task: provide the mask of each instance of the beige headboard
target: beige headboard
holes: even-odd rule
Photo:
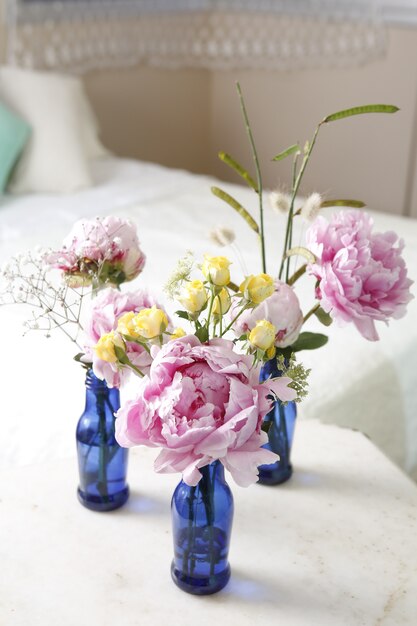
[[[94,71],[85,76],[86,86],[102,127],[104,143],[118,154],[230,178],[227,168],[217,160],[217,152],[222,149],[231,153],[250,167],[251,161],[234,85],[238,78],[246,95],[247,105],[264,168],[266,186],[285,185],[290,175],[289,164],[270,163],[271,157],[295,141],[303,141],[310,137],[317,122],[325,115],[343,108],[365,103],[385,102],[398,105],[402,110],[394,116],[371,116],[341,121],[323,129],[305,181],[304,192],[319,191],[330,197],[353,197],[364,200],[373,209],[417,217],[417,173],[416,169],[417,127],[417,28],[395,28],[388,30],[389,43],[387,57],[364,66],[347,69],[317,69],[290,71],[211,71],[200,69],[169,70],[146,67]],[[0,53],[4,60],[6,32],[0,26]]]

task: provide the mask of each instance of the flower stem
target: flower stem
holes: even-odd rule
[[[303,323],[305,323],[320,307],[320,303],[318,302],[312,307],[304,317],[303,319]]]
[[[194,549],[193,551],[194,543],[194,537],[195,521],[194,506],[196,487],[190,487],[190,493],[188,497],[188,506],[189,510],[188,515],[188,542],[187,546],[184,550],[183,555],[183,569],[186,575],[192,575],[194,570],[195,564]],[[189,563],[190,551],[193,556],[191,558],[191,563]]]
[[[252,132],[250,125],[242,92],[239,82],[237,82],[236,85],[240,101],[241,109],[245,124],[246,131],[248,136],[252,151],[253,158],[255,165],[257,180],[257,190],[259,201],[260,227],[260,241],[261,249],[262,269],[263,273],[266,273],[266,261],[265,246],[264,227],[263,204],[263,185],[261,171],[257,152]]]
[[[206,513],[206,517],[209,537],[209,548],[210,570],[210,576],[214,576],[215,566],[214,541],[214,478],[215,466],[208,465],[200,469],[202,476],[200,483],[200,490]],[[211,477],[210,473],[212,469],[213,474]]]
[[[211,286],[211,297],[210,301],[206,327],[207,331],[207,336],[209,340],[210,338],[209,334],[210,322],[211,316],[214,303],[214,300],[216,296],[215,293],[213,286]]]
[[[289,213],[288,216],[283,253],[279,273],[279,279],[281,279],[284,268],[284,264],[286,259],[286,252],[291,248],[292,230],[292,223],[294,215],[294,203],[307,165],[310,158],[317,139],[318,133],[323,122],[320,122],[316,129],[312,140],[305,155],[296,179],[293,172],[293,181],[295,177],[293,184]],[[287,280],[288,282],[289,264],[289,258],[287,258]]]
[[[236,321],[248,307],[248,305],[245,305],[239,312],[235,317],[224,330],[221,334],[220,337],[223,337],[224,333],[225,335],[230,329]]]
[[[289,277],[287,281],[288,285],[292,285],[305,273],[307,268],[307,264],[303,264],[291,277]]]
[[[223,317],[222,304],[220,294],[218,295],[219,303],[219,312],[220,310],[219,319],[219,324],[220,336],[222,336],[223,328]]]
[[[99,460],[98,477],[97,488],[102,498],[107,502],[108,495],[107,472],[107,456],[108,450],[106,426],[105,401],[103,394],[97,394],[97,410],[99,418]]]

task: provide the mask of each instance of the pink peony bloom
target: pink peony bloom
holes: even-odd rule
[[[285,283],[278,280],[275,283],[275,292],[261,303],[253,309],[246,310],[236,321],[233,326],[233,330],[237,337],[250,332],[255,326],[257,321],[262,320],[266,320],[273,324],[277,330],[275,341],[275,346],[283,348],[292,345],[298,337],[303,323],[303,314],[301,310],[298,298],[292,288]],[[230,315],[232,320],[240,310],[240,303],[235,303]]]
[[[331,222],[320,216],[309,229],[306,234],[307,246],[317,257],[317,262],[309,265],[309,270],[319,281],[316,291],[322,306],[334,319],[344,322],[353,322],[358,330],[366,339],[374,341],[379,339],[374,320],[388,321],[391,317],[397,319],[405,315],[407,303],[413,298],[410,292],[411,281],[407,276],[406,265],[401,255],[404,245],[394,232],[372,233],[373,221],[369,215],[360,211],[342,211],[332,216]]]
[[[148,376],[140,381],[137,397],[127,402],[117,413],[116,428],[116,437],[120,445],[127,447],[141,445],[163,448],[155,462],[155,470],[162,473],[182,472],[184,481],[191,486],[195,486],[201,478],[200,468],[218,459],[231,473],[235,481],[243,487],[257,481],[258,465],[277,461],[277,455],[261,446],[268,441],[268,437],[261,429],[262,418],[270,411],[271,402],[270,395],[271,391],[284,401],[293,400],[296,394],[288,385],[290,379],[284,377],[259,384],[259,368],[252,368],[252,357],[236,353],[232,342],[222,339],[214,339],[208,344],[201,344],[197,337],[190,335],[168,343],[160,349],[156,347],[152,348],[154,358]]]
[[[117,328],[118,319],[124,314],[131,311],[138,312],[144,308],[149,308],[156,305],[161,308],[145,291],[141,291],[122,293],[114,289],[107,289],[102,291],[94,301],[90,311],[86,331],[86,340],[84,361],[91,363],[95,375],[100,379],[106,381],[109,387],[120,387],[128,378],[131,370],[127,368],[118,369],[117,364],[106,362],[98,358],[93,348],[97,343],[101,336],[108,333]],[[148,352],[135,342],[126,342],[126,349],[127,355],[131,362],[146,374],[149,370],[152,359]]]
[[[94,282],[101,284],[112,283],[117,285],[135,278],[143,269],[146,258],[140,248],[135,225],[131,222],[114,216],[110,216],[91,220],[80,220],[75,223],[70,233],[64,241],[62,250],[50,253],[46,260],[52,267],[63,271],[68,281],[72,286],[76,287]]]

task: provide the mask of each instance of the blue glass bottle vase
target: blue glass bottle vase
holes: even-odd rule
[[[119,446],[115,438],[114,414],[120,407],[120,397],[118,389],[108,387],[105,381],[99,380],[89,369],[86,376],[86,402],[85,409],[78,422],[76,436],[80,483],[78,489],[78,500],[89,509],[102,512],[116,509],[120,507],[128,500],[129,490],[126,480],[128,455],[128,450]]]
[[[181,480],[174,493],[171,506],[172,514],[174,549],[174,557],[171,568],[171,574],[176,585],[186,592],[197,595],[208,595],[219,591],[228,583],[231,573],[228,556],[234,508],[232,493],[225,480],[223,466],[218,460],[200,469],[202,477],[197,486],[191,487]]]
[[[297,411],[295,402],[289,402],[284,406],[279,399],[274,404],[270,412],[264,417],[264,422],[270,423],[268,434],[269,441],[264,447],[271,450],[280,456],[280,460],[272,464],[263,465],[259,466],[259,483],[267,485],[276,485],[285,482],[291,477],[293,469],[290,458],[295,426]],[[274,358],[264,364],[261,370],[260,381],[262,382],[269,378],[281,377],[282,373],[278,368],[276,358]]]

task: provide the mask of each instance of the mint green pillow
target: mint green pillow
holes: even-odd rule
[[[13,168],[24,148],[28,140],[31,130],[29,125],[22,119],[0,102],[0,193],[4,192]]]

